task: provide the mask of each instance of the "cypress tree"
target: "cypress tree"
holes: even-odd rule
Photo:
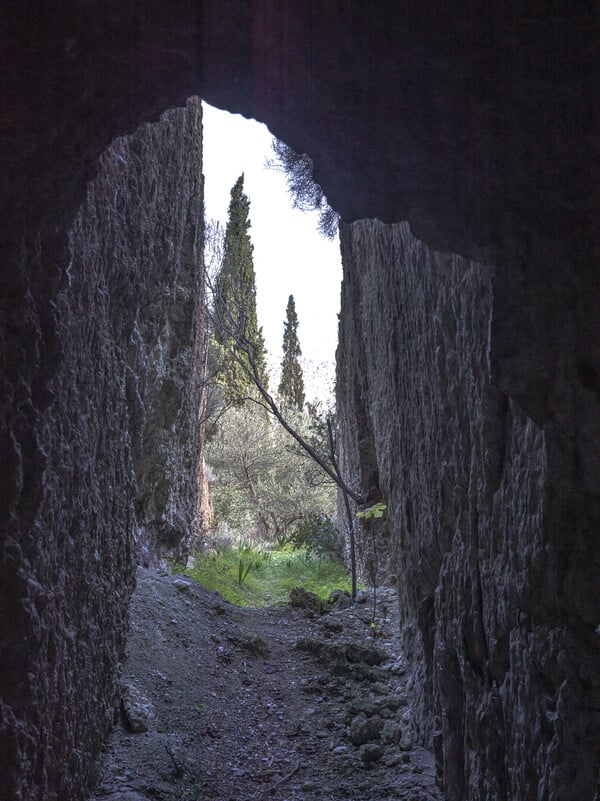
[[[293,295],[290,295],[286,309],[286,319],[284,323],[283,348],[283,359],[281,365],[281,377],[278,392],[283,404],[301,411],[303,409],[305,396],[302,369],[299,362],[301,351],[297,333],[298,325],[298,319]]]
[[[231,191],[227,225],[225,235],[222,267],[216,277],[214,299],[215,339],[218,365],[217,380],[224,388],[229,401],[240,404],[253,386],[252,378],[247,372],[250,368],[247,356],[240,344],[242,338],[250,344],[255,362],[265,385],[267,380],[265,364],[265,346],[262,331],[257,322],[255,275],[253,261],[253,248],[248,231],[251,223],[249,218],[250,202],[244,191],[244,174],[235,183]]]

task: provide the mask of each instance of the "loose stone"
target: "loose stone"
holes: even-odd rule
[[[379,745],[374,743],[368,743],[360,747],[359,756],[363,763],[368,764],[372,763],[378,760],[383,756],[384,752],[383,748]]]

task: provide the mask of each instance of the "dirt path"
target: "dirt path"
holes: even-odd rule
[[[375,634],[370,626],[371,603],[319,616],[302,609],[247,610],[233,606],[186,578],[140,570],[133,602],[128,658],[123,670],[123,717],[106,749],[101,783],[95,798],[102,801],[342,801],[385,799],[397,801],[439,801],[431,754],[414,744],[405,686],[407,678],[395,638],[395,599],[392,591],[383,592]]]

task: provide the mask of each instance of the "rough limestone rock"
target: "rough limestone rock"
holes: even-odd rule
[[[204,287],[202,243],[203,206],[200,100],[189,100],[187,110],[166,113],[159,124],[143,126],[135,135],[117,140],[102,157],[102,171],[89,190],[87,200],[74,225],[71,242],[72,257],[68,272],[80,277],[83,312],[92,301],[91,292],[110,310],[114,305],[114,294],[119,301],[113,327],[123,365],[118,388],[125,393],[136,489],[135,506],[137,527],[136,536],[141,562],[147,565],[167,554],[183,558],[198,535],[201,438],[199,411],[202,401],[204,354],[203,307]],[[95,320],[87,320],[87,329],[94,329]],[[86,283],[91,273],[95,278],[89,289]]]
[[[361,746],[359,753],[359,757],[364,764],[369,764],[378,760],[384,755],[384,751],[383,747],[375,743],[368,743]]]
[[[169,549],[175,553],[188,547],[196,525],[198,477],[194,471],[202,445],[199,418],[203,315],[201,131],[200,102],[191,100],[187,108],[167,113],[159,124],[143,127],[131,137],[117,140],[103,156],[100,175],[89,186],[85,203],[69,231],[68,252],[45,306],[31,299],[27,319],[31,362],[22,355],[20,382],[10,387],[13,410],[3,421],[10,435],[2,455],[8,466],[3,475],[5,497],[1,575],[1,636],[0,797],[14,801],[60,801],[82,797],[83,789],[94,777],[95,757],[113,721],[118,699],[116,671],[124,646],[136,554],[142,545],[149,560]],[[47,382],[40,395],[40,376]]]
[[[347,220],[376,217],[391,223],[406,219],[429,246],[496,263],[488,368],[513,439],[502,429],[491,439],[506,443],[510,463],[533,460],[543,431],[545,468],[542,552],[549,548],[549,570],[541,566],[530,582],[501,582],[510,612],[537,586],[544,610],[549,596],[571,622],[587,643],[595,597],[589,575],[599,562],[600,386],[600,290],[594,246],[594,192],[599,185],[593,123],[597,100],[597,15],[595,5],[528,0],[487,4],[410,1],[369,3],[254,0],[181,0],[176,9],[164,0],[63,0],[13,4],[0,29],[2,63],[0,131],[2,266],[0,273],[0,342],[2,365],[0,421],[0,512],[3,649],[1,657],[3,700],[2,782],[19,773],[17,798],[50,798],[53,785],[65,801],[77,798],[99,745],[103,726],[89,732],[87,706],[105,710],[132,583],[131,528],[139,523],[148,562],[158,550],[174,548],[192,513],[176,502],[190,491],[182,476],[164,482],[159,459],[171,466],[176,448],[165,424],[137,391],[156,398],[162,378],[151,367],[124,370],[120,352],[138,347],[128,338],[145,291],[154,317],[138,350],[165,367],[177,404],[169,411],[184,428],[187,403],[177,370],[168,368],[166,329],[158,328],[162,303],[173,309],[171,294],[147,283],[132,293],[116,262],[109,281],[97,256],[108,241],[90,221],[82,229],[89,237],[90,261],[71,255],[73,225],[93,179],[108,166],[102,155],[113,141],[198,93],[214,104],[264,120],[274,133],[314,160],[316,175],[333,205]],[[94,211],[139,234],[143,229],[121,194],[100,190]],[[370,478],[377,478],[378,454],[356,389],[355,407],[361,415],[361,461]],[[495,514],[532,524],[520,503],[522,488],[500,490]],[[439,557],[437,545],[425,552],[416,596],[431,598]],[[583,687],[560,702],[566,720],[586,689],[586,668],[574,660]],[[525,794],[529,766],[516,765],[507,782]],[[508,646],[512,659],[526,662],[535,648],[518,640]],[[380,293],[393,295],[401,270],[389,274]],[[398,384],[398,403],[404,404],[401,373],[391,372],[386,385]],[[382,299],[371,294],[365,319],[379,314]],[[520,755],[531,751],[520,736],[506,741]],[[512,691],[506,686],[497,710],[512,709]],[[524,686],[515,684],[515,709],[525,709]],[[576,764],[575,749],[549,777]],[[143,436],[157,448],[155,458],[138,447]],[[398,569],[414,565],[396,545]],[[542,696],[537,677],[527,691],[534,700]],[[161,260],[172,245],[160,234]],[[574,748],[584,734],[571,728],[572,737]],[[447,671],[451,696],[456,667]],[[430,619],[430,600],[418,612]],[[137,244],[151,254],[151,239]],[[535,614],[528,624],[541,633]],[[466,777],[447,779],[456,788]],[[444,415],[437,436],[444,440]],[[396,509],[414,514],[403,502]],[[78,655],[76,678],[69,678]]]
[[[134,685],[130,683],[126,683],[122,686],[121,693],[120,706],[121,710],[127,730],[133,733],[140,733],[148,731],[154,716],[154,711],[151,701]]]
[[[412,235],[407,224],[387,226],[373,220],[343,226],[341,235],[344,270],[337,383],[343,466],[352,483],[365,489],[375,480],[388,507],[386,527],[392,543],[382,538],[379,548],[389,550],[397,574],[406,645],[416,671],[420,737],[435,748],[445,793],[451,801],[591,800],[598,762],[599,641],[594,622],[600,602],[594,553],[597,541],[597,495],[590,494],[586,470],[567,472],[565,452],[561,472],[555,460],[561,436],[553,422],[542,426],[526,416],[516,403],[493,385],[491,365],[495,349],[504,346],[494,325],[494,268],[432,251]]]
[[[302,587],[294,587],[290,592],[290,602],[293,607],[304,609],[310,612],[319,614],[323,614],[325,607],[324,602],[314,593],[306,590]]]

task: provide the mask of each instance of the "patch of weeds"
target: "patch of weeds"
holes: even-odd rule
[[[306,548],[294,549],[287,543],[282,547],[276,546],[270,550],[244,543],[242,547],[223,548],[218,554],[206,552],[200,554],[195,558],[192,569],[185,569],[186,574],[210,590],[216,590],[229,602],[243,606],[259,607],[288,602],[290,589],[300,586],[324,599],[328,598],[333,589],[351,590],[351,585],[348,571],[344,564],[337,560],[313,555]],[[183,570],[174,566],[175,573]]]
[[[240,557],[238,567],[238,584],[241,588],[252,567],[252,563],[245,563]]]

